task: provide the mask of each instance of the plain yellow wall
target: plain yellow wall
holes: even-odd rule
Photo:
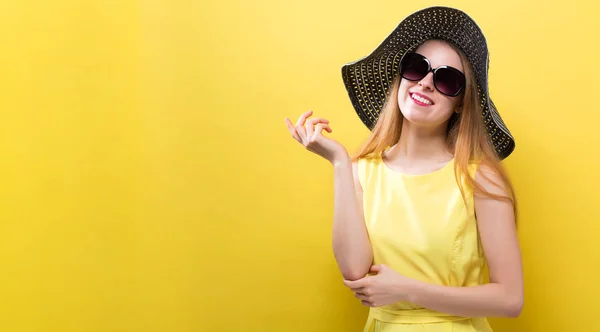
[[[333,192],[332,169],[326,161],[303,149],[288,133],[283,120],[311,109],[330,120],[334,137],[353,151],[368,133],[353,111],[341,81],[340,66],[370,53],[407,14],[429,5],[441,4],[463,8],[480,24],[489,41],[491,53],[491,95],[516,138],[517,150],[506,162],[518,190],[521,212],[520,234],[525,264],[526,304],[520,319],[491,319],[496,331],[600,331],[596,313],[599,306],[600,236],[597,190],[600,180],[598,91],[600,76],[597,36],[600,7],[590,1],[349,1],[156,1],[4,0],[0,4],[0,332],[205,331],[361,331],[367,311],[343,285],[332,254],[330,240]]]

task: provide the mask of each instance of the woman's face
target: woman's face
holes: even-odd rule
[[[462,93],[455,97],[449,97],[439,92],[435,87],[433,81],[433,72],[429,72],[424,78],[419,81],[410,81],[403,78],[401,80],[398,93],[398,105],[405,119],[414,124],[421,126],[432,127],[436,127],[444,125],[449,119],[458,106],[463,97]],[[437,40],[429,40],[420,45],[415,52],[421,54],[430,61],[432,68],[436,68],[443,65],[454,67],[464,73],[464,70],[458,53],[445,42]]]

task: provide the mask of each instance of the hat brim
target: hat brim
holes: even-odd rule
[[[405,53],[410,51],[428,39],[443,39],[457,46],[466,56],[472,66],[477,78],[477,86],[482,109],[483,121],[490,139],[500,159],[504,159],[512,153],[515,147],[514,139],[489,96],[488,81],[489,54],[486,40],[482,32],[473,19],[463,12],[449,7],[435,6],[418,11],[410,15],[400,22],[387,38],[370,54],[358,60],[341,66],[342,78],[352,104],[361,121],[372,131],[387,97],[388,91],[398,70],[400,60]]]

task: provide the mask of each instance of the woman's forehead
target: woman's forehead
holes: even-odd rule
[[[451,66],[460,70],[463,71],[462,63],[459,55],[455,49],[451,47],[449,43],[439,40],[428,40],[419,46],[415,51],[420,54],[426,57],[431,62],[431,66],[434,68],[444,65]]]

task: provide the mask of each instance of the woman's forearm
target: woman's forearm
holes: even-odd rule
[[[348,280],[356,280],[365,276],[368,272],[371,266],[373,256],[372,249],[364,221],[364,217],[359,209],[355,190],[351,159],[333,163],[334,169],[334,212],[332,232],[332,242],[334,255],[343,277]]]
[[[455,287],[425,283],[426,282],[416,281],[415,285],[409,295],[409,301],[429,309],[454,315],[466,317],[515,317],[519,316],[523,305],[523,296],[521,292],[514,290],[510,290],[506,285],[495,283],[466,287]]]

